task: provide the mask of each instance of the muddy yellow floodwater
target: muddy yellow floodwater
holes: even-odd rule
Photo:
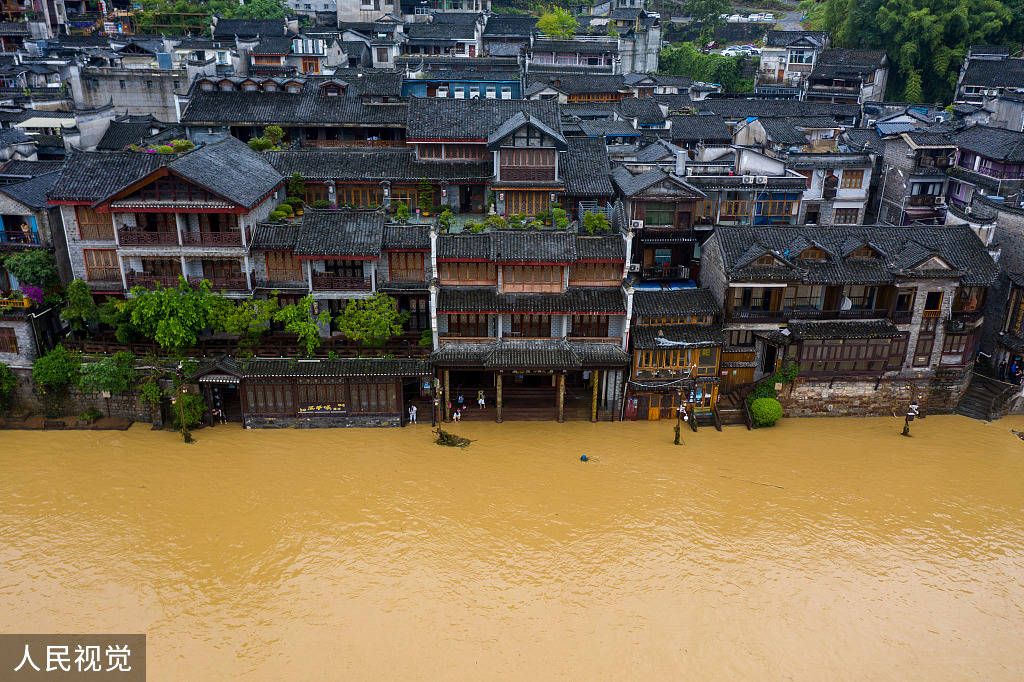
[[[900,438],[901,419],[786,420],[774,429],[684,432],[685,446],[672,446],[671,424],[463,423],[453,430],[477,440],[465,451],[432,445],[428,426],[385,430],[244,431],[231,426],[198,431],[196,445],[184,446],[175,435],[137,426],[126,432],[0,432],[0,632],[145,632],[149,636],[149,680],[523,679],[768,680],[1021,680],[1024,667],[1024,443],[1009,432],[1024,424],[1016,416],[989,425],[964,418],[935,416],[914,423],[914,438]]]

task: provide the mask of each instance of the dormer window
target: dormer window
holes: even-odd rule
[[[293,84],[288,84],[286,87],[286,92],[295,94],[300,92],[300,86]]]
[[[200,90],[210,92],[208,91],[213,91],[215,87],[213,82],[208,81],[200,81]]]
[[[264,83],[263,90],[266,92],[274,92],[278,91],[278,87],[276,83],[270,82]]]
[[[222,81],[219,86],[221,91],[234,91],[234,84],[230,81]]]
[[[825,260],[826,256],[824,251],[816,247],[812,247],[805,249],[800,255],[801,260],[815,261],[820,261]]]
[[[755,265],[762,266],[769,266],[773,265],[775,260],[773,256],[769,254],[765,254],[765,255],[758,257],[754,262]]]
[[[874,250],[870,247],[865,245],[858,248],[851,253],[849,257],[853,259],[869,259],[875,256]]]
[[[328,85],[323,88],[323,92],[326,96],[331,97],[338,97],[341,93],[341,87],[334,85]]]

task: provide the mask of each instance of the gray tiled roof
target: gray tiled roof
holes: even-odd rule
[[[1024,133],[999,128],[978,125],[968,127],[958,132],[949,135],[950,140],[959,147],[989,158],[1017,164],[1024,163]]]
[[[486,141],[493,132],[517,114],[526,113],[559,134],[561,129],[557,103],[548,101],[504,100],[477,99],[465,100],[445,98],[413,98],[409,103],[407,133],[408,139],[445,140],[477,140]]]
[[[627,119],[637,119],[637,125],[661,125],[666,120],[656,99],[649,97],[644,98],[630,97],[622,97],[617,106],[620,115]]]
[[[640,289],[635,289],[633,297],[633,314],[640,316],[702,315],[716,315],[721,311],[710,290],[699,288],[673,290],[651,291]]]
[[[323,210],[309,208],[305,210],[302,220],[302,225],[295,251],[296,255],[305,256],[341,256],[378,258],[381,253],[385,218],[383,211]]]
[[[488,261],[491,256],[491,234],[438,234],[437,253],[438,260],[470,261]]]
[[[47,206],[47,194],[58,179],[60,175],[58,171],[52,171],[31,179],[16,183],[0,185],[0,192],[31,208],[42,209]]]
[[[706,99],[694,104],[701,111],[707,111],[720,114],[723,118],[731,120],[743,120],[749,117],[776,116],[828,116],[846,118],[858,117],[861,111],[857,105],[789,100],[756,100],[727,98],[729,99]]]
[[[651,169],[635,175],[625,168],[620,166],[613,169],[612,178],[615,184],[626,197],[634,197],[656,184],[666,180],[670,180],[679,186],[677,194],[681,196],[700,198],[704,196],[702,192],[681,178],[657,168]]]
[[[629,363],[629,356],[614,344],[598,342],[592,343],[579,343],[551,340],[510,341],[506,340],[492,343],[448,343],[432,354],[431,361],[439,365],[479,365],[496,369],[552,369],[575,368],[587,366],[619,366]]]
[[[444,287],[440,292],[437,307],[439,313],[451,314],[464,313],[494,313],[585,314],[625,314],[624,294],[620,288],[580,287],[570,287],[563,293],[548,293],[499,294],[494,287],[464,287],[460,288]]]
[[[424,225],[401,225],[389,224],[384,227],[382,246],[382,250],[430,250],[429,226]]]
[[[723,142],[728,143],[732,141],[732,136],[722,116],[710,113],[692,115],[678,115],[669,117],[670,124],[669,135],[672,140],[686,142]]]
[[[251,250],[294,250],[297,244],[301,226],[297,223],[282,225],[270,223],[258,224],[254,231],[251,243]]]
[[[612,234],[608,235],[577,235],[576,240],[576,248],[579,261],[620,261],[625,262],[625,253],[626,247],[623,235],[619,234]]]
[[[1005,59],[970,59],[968,63],[961,82],[962,86],[970,86],[990,88],[1017,88],[1024,87],[1024,59],[1013,58]]]
[[[768,30],[766,36],[765,45],[768,47],[786,47],[799,40],[803,39],[808,40],[819,46],[823,45],[824,41],[829,38],[829,33],[824,31],[807,31],[799,30],[795,31],[781,30]]]
[[[902,332],[889,320],[881,319],[878,320],[820,321],[798,320],[792,320],[788,322],[787,327],[795,340],[815,339],[826,339],[849,338],[853,339],[890,338],[896,338],[902,336]]]
[[[783,117],[764,117],[757,119],[764,129],[768,139],[776,144],[785,146],[790,145],[802,145],[808,142],[806,135],[797,129],[791,122],[789,118]]]
[[[968,226],[929,226],[899,227],[876,225],[872,226],[838,226],[809,228],[787,227],[732,227],[714,232],[711,238],[719,244],[728,278],[737,281],[757,281],[780,280],[819,284],[834,283],[891,283],[902,277],[925,276],[953,277],[966,286],[988,286],[996,277],[996,267],[980,240]],[[852,244],[858,241],[882,251],[876,258],[856,259],[848,257]],[[819,245],[830,254],[824,261],[806,261],[798,259],[801,251],[810,243]],[[948,263],[952,270],[915,272],[914,268],[933,255]],[[772,253],[776,262],[770,266],[753,265],[758,256]]]
[[[486,26],[483,33],[484,37],[495,36],[521,36],[525,38],[530,36],[535,30],[537,21],[537,17],[527,16],[510,16],[492,15],[488,17]]]
[[[379,149],[371,151],[357,150],[268,152],[267,157],[271,164],[286,177],[297,171],[307,180],[368,180],[379,181],[388,180],[417,181],[423,177],[429,180],[466,181],[485,181],[492,177],[494,172],[493,161],[418,161],[414,151],[401,149]]]
[[[561,174],[564,181],[566,194],[577,196],[612,196],[613,190],[610,179],[610,166],[606,146],[601,139],[586,137],[567,137],[568,150],[565,154]]]
[[[638,325],[631,327],[631,341],[634,348],[639,349],[651,349],[662,348],[669,349],[673,346],[706,347],[724,345],[724,336],[721,324],[716,323],[709,325],[685,324],[669,325]],[[658,342],[662,339],[670,343]]]
[[[810,75],[810,79],[821,78],[832,78],[853,75],[865,75],[872,72],[881,67],[886,55],[885,50],[835,49],[830,49],[822,52],[817,59]]]
[[[498,230],[490,233],[492,237],[492,259],[496,262],[530,262],[569,263],[578,260],[575,235],[563,230],[536,231],[530,230]]]
[[[531,72],[527,78],[527,92],[540,91],[547,87],[552,87],[567,94],[574,94],[596,92],[616,93],[625,89],[624,77],[620,75],[600,74],[547,74]]]
[[[175,135],[184,138],[184,133],[181,128],[174,126],[169,128],[166,124],[156,122],[136,121],[111,121],[103,136],[97,144],[95,149],[120,151],[133,144],[140,144],[146,141],[169,140]],[[155,128],[158,132],[154,134],[150,131]]]
[[[404,377],[423,376],[432,374],[429,361],[422,359],[400,358],[352,358],[342,359],[293,360],[289,359],[256,359],[239,361],[239,368],[243,377],[319,377],[342,376],[371,376]]]

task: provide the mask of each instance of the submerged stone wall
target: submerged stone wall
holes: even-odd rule
[[[808,416],[882,416],[903,415],[914,398],[920,396],[920,405],[924,414],[942,414],[951,413],[966,389],[970,375],[962,370],[950,376],[910,379],[906,378],[875,380],[838,380],[798,378],[793,384],[785,386],[778,396],[787,417]]]
[[[66,416],[77,415],[89,409],[95,409],[101,412],[104,416],[129,419],[135,421],[150,422],[154,419],[149,408],[137,393],[132,392],[113,395],[108,399],[96,393],[84,393],[75,388],[70,388],[67,392],[63,405],[63,411]],[[46,413],[49,397],[38,393],[36,385],[32,378],[31,370],[13,369],[18,381],[15,391],[13,412],[33,412]]]
[[[261,428],[281,429],[286,428],[362,428],[385,427],[401,427],[401,420],[399,416],[334,415],[323,415],[298,417],[245,417],[245,427],[250,429]]]

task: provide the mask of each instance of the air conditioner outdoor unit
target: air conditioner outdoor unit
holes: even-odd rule
[[[756,176],[755,180],[757,184],[767,184],[767,180],[768,180],[767,176]]]
[[[629,263],[628,266],[628,272],[639,272],[640,270],[640,264],[636,263]]]
[[[743,175],[742,180],[743,184],[753,184],[754,182],[754,176],[748,175]]]
[[[641,230],[644,226],[644,221],[640,220],[630,220],[630,230]]]
[[[935,199],[935,205],[938,206],[944,206],[946,201],[945,197],[941,196],[937,196]]]

